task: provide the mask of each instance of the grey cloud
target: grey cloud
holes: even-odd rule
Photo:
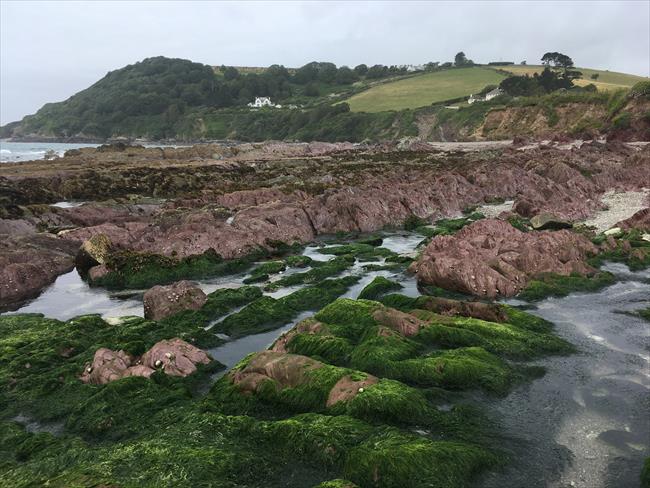
[[[353,66],[360,63],[400,64],[451,60],[460,49],[477,62],[504,60],[536,62],[546,50],[568,53],[579,66],[607,69],[648,76],[650,72],[650,3],[645,1],[627,2],[299,2],[235,2],[181,1],[38,2],[1,0],[0,5],[0,119],[3,124],[34,112],[46,102],[63,100],[100,78],[107,72],[150,56],[161,55],[186,58],[209,64],[264,66],[277,63],[296,67],[315,59]]]

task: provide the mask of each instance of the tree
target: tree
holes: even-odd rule
[[[543,65],[558,68],[562,68],[567,69],[573,67],[574,63],[570,57],[564,54],[557,52],[546,52],[541,59]]]
[[[386,66],[380,65],[379,64],[373,66],[369,68],[366,77],[369,79],[377,79],[386,76],[388,69]]]
[[[528,63],[524,60],[519,64],[524,65],[525,65]]]
[[[368,70],[368,66],[365,64],[358,64],[354,69],[355,73],[360,76],[364,76],[367,74]]]
[[[464,52],[459,52],[455,55],[454,62],[455,66],[463,66],[469,63]]]
[[[317,84],[312,82],[306,85],[304,91],[304,95],[310,97],[316,97],[320,96],[320,91],[317,85]]]
[[[231,81],[239,78],[241,76],[240,75],[237,69],[233,67],[226,67],[224,71],[223,70],[224,79],[228,81]]]
[[[351,84],[358,80],[358,76],[356,72],[346,66],[341,66],[343,67],[339,68],[336,74],[335,80],[337,84]]]
[[[597,73],[595,73],[591,75],[591,79],[593,80],[597,80],[599,78],[599,74]]]

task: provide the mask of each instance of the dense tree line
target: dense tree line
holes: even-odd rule
[[[220,108],[244,106],[256,96],[269,96],[277,103],[295,96],[317,97],[329,86],[350,85],[363,78],[376,79],[402,73],[405,69],[380,65],[369,67],[360,65],[353,69],[346,66],[338,67],[332,63],[312,62],[292,71],[280,65],[274,65],[257,73],[240,73],[236,68],[223,66],[215,71],[212,67],[186,60],[153,57],[111,72],[98,82],[63,102],[47,104],[34,115],[23,119],[21,132],[47,134],[65,137],[78,134],[101,137],[110,137],[126,126],[146,124],[148,119],[155,117],[157,128],[162,120],[169,128],[197,107]]]

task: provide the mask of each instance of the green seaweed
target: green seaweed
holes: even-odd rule
[[[599,272],[591,276],[585,276],[575,273],[567,276],[554,274],[547,274],[539,276],[535,279],[529,281],[523,291],[519,293],[518,298],[529,301],[538,301],[550,296],[565,296],[573,292],[593,292],[608,286],[615,282],[615,277],[611,273],[605,272]]]
[[[380,296],[390,291],[398,290],[402,288],[402,285],[381,276],[376,276],[372,282],[367,285],[363,289],[359,294],[358,298],[361,299],[376,300]]]

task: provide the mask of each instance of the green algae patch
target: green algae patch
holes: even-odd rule
[[[650,307],[643,309],[637,311],[638,315],[645,320],[650,322]]]
[[[576,351],[572,345],[560,338],[549,333],[547,329],[539,331],[532,330],[510,323],[497,323],[466,317],[450,317],[423,310],[415,310],[414,315],[423,320],[427,321],[429,325],[421,330],[415,339],[421,342],[445,348],[452,348],[474,346],[481,347],[490,352],[511,359],[530,359],[540,356],[551,354],[566,354]],[[525,323],[524,315],[531,317],[531,327],[535,327],[535,317],[518,311],[520,320]],[[509,314],[516,315],[511,310]]]
[[[415,307],[417,299],[400,294],[389,294],[381,297],[376,300],[386,306],[392,308],[402,311],[406,311],[411,310]]]
[[[325,333],[319,334],[297,334],[288,342],[287,347],[288,352],[295,354],[305,355],[331,364],[340,365],[348,364],[353,348],[350,340]]]
[[[650,488],[650,457],[649,457],[647,458],[646,458],[640,475],[641,487],[642,488]]]
[[[326,323],[340,326],[340,332],[341,336],[354,340],[358,340],[366,331],[369,326],[377,325],[376,321],[372,316],[372,312],[381,306],[379,303],[367,300],[338,299],[318,312],[315,316],[316,320]]]
[[[613,274],[606,272],[598,272],[591,276],[584,276],[577,274],[573,274],[566,276],[554,274],[548,274],[542,275],[528,282],[525,288],[517,297],[523,300],[530,301],[538,301],[550,296],[565,296],[573,292],[594,292],[613,284],[616,280]]]
[[[199,310],[186,310],[160,320],[157,322],[163,327],[172,328],[180,333],[184,331],[205,327],[216,320],[226,315],[234,309],[245,305],[261,297],[263,292],[258,288],[253,286],[244,286],[236,289],[219,289],[207,295],[206,303]],[[196,331],[201,334],[202,338],[200,341],[202,347],[213,347],[219,344],[220,341],[210,332],[203,334],[200,329]]]
[[[363,288],[358,297],[360,299],[376,300],[376,299],[390,291],[398,290],[402,288],[402,285],[381,276],[376,276],[373,281]]]
[[[448,487],[464,486],[477,474],[484,470],[499,464],[497,455],[488,451],[484,448],[460,442],[435,441],[422,437],[388,430],[372,437],[352,450],[349,455],[344,469],[345,477],[363,486],[376,486],[402,488],[425,486]]]
[[[625,264],[633,271],[638,271],[650,267],[650,243],[642,238],[643,234],[641,231],[635,229],[626,232],[615,238],[616,246],[613,250],[604,251],[589,259],[589,264],[595,267],[600,267],[604,262],[609,261],[620,262]],[[600,244],[606,239],[604,235],[599,235],[593,240],[596,244]]]
[[[270,261],[259,264],[258,266],[251,271],[250,276],[243,280],[245,284],[247,284],[268,281],[271,275],[281,273],[289,267],[293,267],[304,268],[312,263],[312,259],[307,256],[298,255],[288,257],[282,261]]]
[[[339,296],[345,293],[349,287],[360,278],[351,276],[338,279],[321,281],[317,285],[300,289],[284,297],[277,299],[267,296],[262,296],[256,299],[239,311],[228,316],[222,321],[214,325],[211,331],[225,333],[233,337],[240,337],[251,334],[258,333],[277,328],[290,322],[301,312],[311,310],[316,310],[335,300]]]
[[[103,347],[115,350],[123,350],[134,355],[140,354],[160,340],[179,336],[189,342],[206,332],[200,327],[177,334],[170,334],[172,328],[162,326],[156,322],[136,317],[126,318],[116,323],[109,323],[97,315],[79,316],[64,322],[45,318],[41,314],[18,315],[0,316],[0,406],[6,415],[26,414],[40,421],[50,421],[67,417],[104,387],[83,384],[79,379],[85,364],[91,362],[96,350]],[[173,381],[163,378],[169,388],[190,390],[190,384],[209,374],[223,365],[214,360],[208,367],[199,369],[194,375]],[[202,334],[194,334],[200,330]]]
[[[275,290],[282,287],[306,284],[316,284],[323,280],[340,274],[352,266],[355,261],[354,257],[347,255],[339,256],[329,261],[325,262],[312,261],[310,270],[302,273],[296,273],[282,278],[266,286],[265,289],[270,290]]]
[[[93,285],[114,289],[130,288],[135,289],[148,288],[154,285],[166,284],[185,279],[201,279],[242,272],[250,268],[254,261],[268,253],[258,250],[243,258],[226,260],[211,249],[200,255],[196,255],[178,259],[157,254],[131,252],[127,251],[117,252],[110,256],[107,265],[110,270],[108,274],[92,281]]]

